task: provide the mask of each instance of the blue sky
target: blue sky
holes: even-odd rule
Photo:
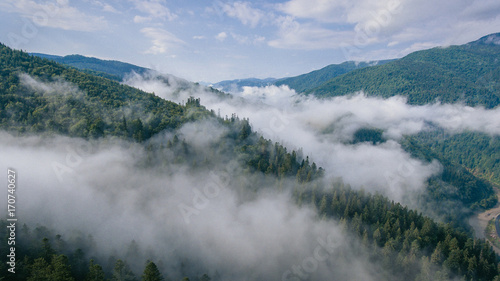
[[[49,1],[27,0],[1,0],[0,5],[0,42],[17,49],[60,55],[78,54],[128,62],[178,76],[193,81],[215,82],[228,79],[255,77],[259,78],[292,76],[308,72],[333,63],[340,63],[347,60],[372,60],[401,57],[416,50],[469,42],[491,33],[500,32],[500,1],[494,0],[274,0],[241,1],[207,0],[56,0]]]

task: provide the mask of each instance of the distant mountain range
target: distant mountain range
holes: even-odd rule
[[[500,33],[494,33],[463,45],[444,47],[440,47],[414,52],[400,59],[365,62],[358,62],[350,61],[339,64],[332,64],[318,70],[294,77],[257,79],[253,78],[221,81],[212,85],[212,87],[225,92],[233,93],[241,91],[244,86],[259,87],[274,85],[287,85],[299,93],[321,97],[328,97],[344,95],[362,91],[369,96],[378,96],[386,98],[396,95],[406,96],[409,104],[424,104],[438,101],[446,103],[452,103],[461,102],[472,106],[481,105],[487,108],[493,108],[500,104],[500,62],[499,58],[500,50]],[[122,81],[127,74],[135,72],[140,74],[151,70],[131,64],[112,60],[103,60],[77,55],[61,56],[33,53],[33,55],[49,59],[87,72],[118,81]]]
[[[303,92],[316,87],[320,86],[324,83],[333,78],[351,71],[371,66],[380,65],[384,64],[393,60],[384,60],[380,61],[361,62],[349,61],[339,64],[331,64],[321,69],[297,76],[284,78],[269,78],[263,79],[253,78],[229,80],[218,82],[212,85],[215,88],[225,92],[234,93],[242,91],[243,87],[247,86],[252,87],[263,87],[271,85],[275,85],[279,86],[283,85],[287,85],[292,89],[299,93]]]
[[[263,87],[272,85],[279,79],[273,78],[260,79],[256,78],[245,78],[247,79],[226,80],[218,82],[211,86],[222,91],[230,93],[234,93],[241,92],[244,87]]]

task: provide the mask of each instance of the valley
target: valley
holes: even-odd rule
[[[20,176],[17,190],[20,225],[16,238],[17,272],[13,280],[77,280],[106,280],[134,280],[146,272],[166,280],[328,280],[334,275],[336,280],[499,280],[499,250],[483,238],[488,222],[500,212],[498,187],[500,171],[500,73],[498,33],[463,45],[417,51],[399,59],[358,63],[348,61],[295,77],[272,79],[241,79],[207,86],[131,64],[76,55],[62,57],[21,51],[0,44],[0,166],[15,168]],[[2,218],[0,235],[8,237],[8,222]],[[0,246],[2,256],[10,250],[4,242]],[[0,267],[6,273],[5,262]]]

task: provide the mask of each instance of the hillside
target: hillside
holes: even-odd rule
[[[349,61],[339,64],[332,64],[318,70],[313,71],[308,73],[293,77],[278,79],[274,84],[279,86],[282,85],[288,85],[292,89],[299,93],[305,92],[309,90],[320,86],[326,82],[336,77],[354,70],[374,66],[385,64],[393,60],[384,60],[380,61],[360,62]]]
[[[0,84],[1,98],[0,103],[1,107],[0,116],[1,129],[26,133],[57,133],[77,137],[101,137],[109,135],[124,135],[140,140],[146,139],[159,132],[166,129],[174,129],[190,119],[185,116],[186,108],[174,103],[159,98],[153,95],[108,79],[81,72],[74,69],[65,67],[52,61],[9,49],[1,44],[0,54],[3,58],[0,62],[2,83]],[[150,112],[151,116],[147,116],[136,108]]]
[[[451,103],[462,102],[468,105],[481,105],[487,108],[493,108],[500,104],[500,61],[498,57],[500,46],[496,41],[500,34],[493,34],[464,45],[435,48],[412,53],[401,59],[382,65],[355,70],[344,75],[332,79],[320,86],[305,92],[320,97],[327,97],[344,95],[363,90],[368,96],[380,96],[385,98],[396,95],[401,95],[408,98],[408,103],[421,105],[438,101],[445,103]]]
[[[263,87],[271,85],[275,85],[279,86],[283,85],[287,85],[292,89],[299,93],[301,93],[319,86],[331,79],[354,70],[377,65],[381,65],[391,61],[392,60],[384,60],[380,61],[360,62],[349,61],[338,64],[331,64],[321,69],[297,76],[293,77],[279,78],[271,78],[261,79],[253,78],[229,80],[221,81],[213,84],[213,87],[229,93],[237,93],[242,91],[243,87]]]
[[[141,74],[152,70],[131,64],[113,60],[102,60],[97,58],[78,55],[74,55],[60,56],[37,53],[32,53],[32,55],[43,58],[49,59],[62,64],[71,66],[81,70],[89,71],[94,74],[100,75],[118,81],[122,81],[124,77],[132,72]]]

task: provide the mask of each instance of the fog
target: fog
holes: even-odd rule
[[[145,146],[113,138],[86,140],[57,136],[52,137],[16,136],[0,131],[0,168],[14,168],[17,173],[16,210],[19,221],[34,227],[42,225],[53,229],[69,241],[75,237],[91,234],[95,245],[86,254],[105,262],[111,256],[127,260],[139,275],[147,258],[158,263],[163,273],[173,279],[179,279],[186,274],[201,276],[204,272],[223,280],[326,280],[335,276],[336,280],[389,280],[376,261],[367,261],[367,254],[357,239],[346,234],[338,222],[318,218],[315,211],[309,205],[297,206],[286,183],[284,189],[278,193],[273,180],[248,173],[227,155],[214,156],[209,149],[228,131],[212,118],[198,122],[185,124],[175,132],[160,133],[147,142],[151,145],[162,145],[173,138],[174,133],[195,149],[196,157],[185,162],[176,161],[174,148],[164,148],[159,155],[152,155]],[[300,96],[286,86],[258,88],[245,87],[241,93],[232,97],[215,93],[199,85],[190,84],[170,76],[162,77],[150,73],[143,76],[131,75],[124,83],[146,90],[166,99],[182,103],[192,96],[200,98],[203,105],[224,117],[235,113],[242,118],[249,118],[253,129],[270,139],[284,144],[290,151],[300,149],[326,171],[326,182],[340,178],[353,187],[382,193],[395,201],[407,202],[424,191],[426,179],[441,172],[441,165],[436,161],[428,163],[412,158],[397,142],[402,136],[440,127],[452,133],[470,130],[485,132],[494,135],[499,133],[500,109],[488,110],[460,105],[443,105],[409,106],[401,96],[388,99],[370,98],[359,92],[351,96],[326,99]],[[22,76],[23,84],[43,93],[81,93],[77,88],[63,81],[43,83],[28,76]],[[352,143],[354,133],[361,128],[381,128],[387,141],[380,143]],[[215,156],[212,166],[193,166],[191,161],[198,161]],[[6,209],[6,200],[0,200],[0,208]]]
[[[144,166],[147,153],[142,146],[114,139],[91,141],[61,137],[16,137],[6,133],[0,133],[0,168],[15,168],[18,178],[16,195],[17,201],[16,209],[19,222],[34,227],[38,225],[52,228],[65,239],[70,240],[75,236],[91,234],[95,245],[87,254],[106,262],[110,254],[126,260],[139,275],[146,259],[152,259],[159,263],[164,274],[174,279],[181,279],[181,273],[218,275],[221,280],[294,280],[292,270],[300,270],[301,279],[323,280],[334,273],[341,280],[372,280],[378,274],[375,266],[364,259],[362,250],[351,253],[357,242],[347,237],[336,223],[318,219],[315,212],[307,206],[298,208],[287,191],[277,193],[275,189],[262,187],[256,194],[249,195],[238,191],[244,175],[234,162],[222,163],[211,168],[193,169],[185,165],[172,163],[162,167]],[[190,136],[201,150],[207,144],[218,139],[224,129],[205,121],[201,124],[189,123],[180,129],[181,136]],[[343,259],[358,265],[355,271],[341,263],[332,263],[341,251]],[[152,142],[159,142],[172,136],[165,134],[156,137]],[[131,256],[130,249],[133,240],[137,248]],[[0,207],[6,208],[3,200]]]
[[[226,117],[234,113],[243,118],[249,118],[253,128],[269,139],[280,142],[290,149],[300,149],[320,166],[326,169],[328,179],[341,177],[343,181],[355,187],[381,192],[392,199],[399,201],[411,194],[422,192],[428,177],[441,173],[441,166],[437,161],[426,163],[410,157],[397,142],[403,135],[411,135],[424,131],[441,128],[450,133],[469,131],[483,132],[492,135],[500,135],[500,108],[487,110],[482,107],[472,107],[460,104],[442,104],[438,102],[421,106],[407,105],[405,97],[395,96],[387,99],[368,97],[362,92],[346,96],[324,99],[300,95],[286,86],[246,87],[232,98],[221,98],[200,86],[182,90],[167,85],[154,75],[132,75],[124,83],[152,92],[161,97],[181,103],[191,96],[199,97],[203,105]],[[355,132],[361,128],[374,128],[383,130],[383,136],[388,141],[374,145],[370,143],[350,144]]]

